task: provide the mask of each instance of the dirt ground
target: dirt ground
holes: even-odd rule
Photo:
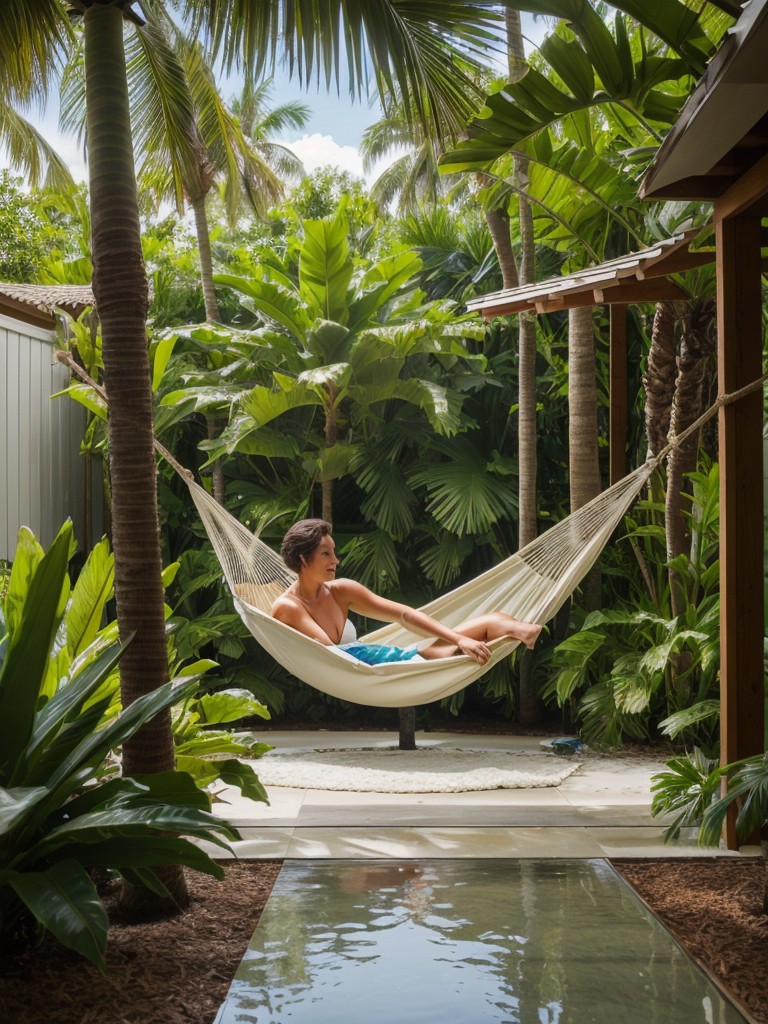
[[[245,950],[279,870],[278,861],[232,862],[222,883],[190,873],[191,908],[184,914],[170,919],[132,925],[120,920],[113,902],[109,905],[111,921],[107,973],[103,975],[94,967],[48,940],[24,958],[0,964],[0,1024],[211,1024]],[[697,960],[706,966],[761,1024],[768,1024],[768,918],[760,913],[763,867],[759,861],[724,858],[677,861],[623,861],[615,864],[650,907]]]

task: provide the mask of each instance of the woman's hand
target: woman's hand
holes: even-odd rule
[[[491,657],[492,653],[485,641],[478,640],[459,634],[458,633],[457,646],[460,652],[472,658],[481,665],[486,664]]]

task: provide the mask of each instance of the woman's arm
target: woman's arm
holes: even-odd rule
[[[490,654],[485,642],[467,636],[453,630],[422,612],[404,604],[381,597],[355,581],[344,579],[337,581],[334,585],[349,608],[360,614],[388,622],[397,622],[417,633],[443,640],[456,647],[463,653],[484,664]]]

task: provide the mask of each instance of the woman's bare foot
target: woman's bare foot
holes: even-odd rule
[[[515,638],[523,642],[527,649],[532,650],[534,647],[542,630],[543,626],[535,623],[529,623],[518,621],[514,634]]]

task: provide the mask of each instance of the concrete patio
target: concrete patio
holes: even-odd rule
[[[498,789],[478,792],[405,794],[329,791],[268,786],[269,806],[243,799],[237,789],[222,790],[215,811],[237,827],[243,839],[233,845],[238,858],[656,858],[703,856],[755,856],[760,849],[744,846],[739,852],[698,847],[692,833],[673,845],[663,843],[664,822],[651,818],[651,777],[664,767],[663,761],[629,755],[604,756],[588,753],[575,756],[581,767],[557,787],[526,789]],[[396,734],[379,732],[273,732],[265,738],[279,751],[364,748],[391,748],[397,744]],[[430,732],[417,734],[417,745],[450,749],[542,752],[543,737],[480,736]]]

